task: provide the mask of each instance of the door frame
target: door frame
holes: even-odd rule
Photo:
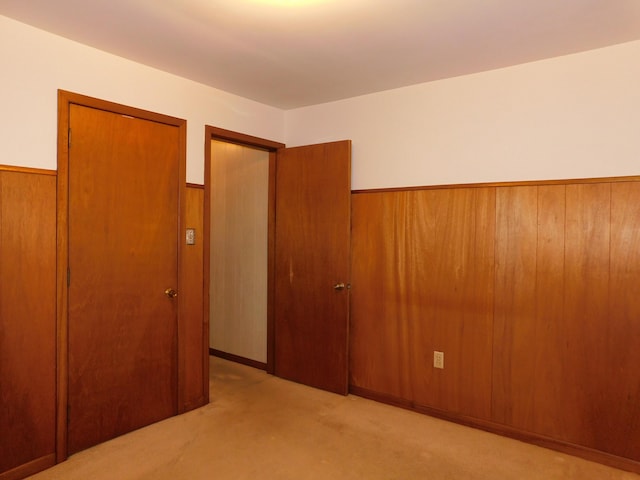
[[[228,130],[207,125],[205,125],[204,193],[204,240],[204,284],[205,296],[204,300],[205,318],[208,322],[210,313],[210,264],[211,192],[211,141],[216,140],[248,147],[256,147],[269,152],[268,205],[268,241],[267,290],[267,355],[266,372],[273,375],[275,371],[275,325],[274,312],[275,284],[274,280],[275,270],[275,207],[277,150],[285,147],[285,144]],[[211,341],[207,337],[207,342]]]
[[[67,424],[68,412],[68,279],[69,242],[68,235],[69,220],[68,216],[69,160],[69,146],[70,106],[74,104],[90,108],[94,108],[174,126],[179,129],[179,141],[178,180],[179,184],[178,205],[178,230],[175,235],[178,248],[178,267],[177,290],[180,291],[181,281],[181,272],[184,244],[181,233],[185,230],[186,166],[186,120],[156,113],[75,93],[58,89],[57,172],[57,278],[56,282],[57,288],[57,383],[56,446],[56,462],[63,462],[68,456],[67,442],[68,432]],[[177,323],[177,372],[176,385],[178,414],[185,410],[184,393],[180,387],[185,368],[184,355],[184,322],[180,320],[183,307],[182,296],[178,296]]]

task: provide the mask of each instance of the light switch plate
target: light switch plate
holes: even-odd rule
[[[186,244],[189,245],[195,245],[195,229],[193,228],[187,228],[186,231]]]

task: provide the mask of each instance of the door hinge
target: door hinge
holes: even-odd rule
[[[70,268],[68,268],[67,271],[67,286],[70,286]]]
[[[70,422],[70,406],[68,403],[67,408],[67,410],[66,421],[68,425]]]
[[[70,127],[68,130],[68,148],[71,148],[71,138],[72,132]]]

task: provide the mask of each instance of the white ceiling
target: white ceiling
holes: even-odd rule
[[[640,39],[640,0],[0,0],[0,14],[74,40],[241,96],[284,109],[314,104],[582,51]]]

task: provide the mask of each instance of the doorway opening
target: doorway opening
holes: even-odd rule
[[[274,297],[273,268],[275,245],[275,187],[276,153],[284,144],[214,127],[207,126],[205,133],[205,185],[204,204],[205,242],[204,263],[208,278],[208,297],[205,301],[210,331],[210,354],[263,369],[274,374],[274,333],[273,302]]]
[[[288,148],[280,144],[207,126],[205,164],[205,266],[209,266],[207,312],[211,327],[213,345],[225,343],[214,335],[231,337],[230,342],[266,345],[266,364],[241,354],[225,352],[213,347],[212,354],[264,369],[269,373],[308,385],[343,394],[348,392],[348,340],[350,269],[350,183],[351,142],[347,140]],[[262,229],[252,247],[263,252],[260,256],[246,250],[244,237],[252,235],[257,224],[262,224]],[[262,322],[259,329],[255,323],[238,321],[245,304],[258,313],[254,322]],[[255,187],[241,173],[245,168],[258,171]],[[267,215],[265,233],[263,217],[241,221],[236,217],[257,211],[259,216]],[[259,262],[263,268],[259,271],[239,267],[239,260],[250,259],[250,267]],[[239,331],[230,336],[224,329],[239,327]],[[215,165],[215,155],[230,157]],[[266,275],[266,315],[264,292],[257,293],[264,285]],[[262,307],[256,310],[250,305],[255,299]],[[249,208],[240,209],[235,206],[249,202]],[[256,204],[267,201],[267,205],[256,209]],[[252,166],[261,162],[260,169]],[[266,263],[264,252],[266,238]]]

